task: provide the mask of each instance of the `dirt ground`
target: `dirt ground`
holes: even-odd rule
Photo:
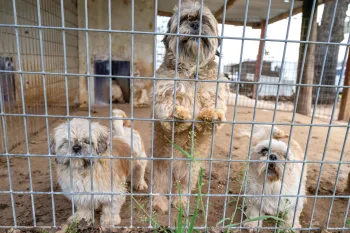
[[[342,127],[331,127],[328,144],[325,155],[325,161],[321,175],[319,193],[320,197],[316,202],[314,197],[307,198],[301,218],[301,224],[305,227],[309,227],[313,206],[315,201],[315,209],[312,221],[312,227],[324,227],[328,217],[332,200],[329,196],[333,195],[338,165],[341,154],[346,128]],[[62,195],[40,194],[31,195],[25,194],[14,194],[15,213],[18,226],[33,226],[33,217],[32,210],[35,209],[36,226],[53,226],[53,206],[55,209],[56,226],[62,225],[72,212],[72,204]],[[212,162],[212,169],[210,191],[208,186],[209,178],[209,164],[205,164],[206,168],[202,193],[219,194],[225,194],[227,182],[229,188],[228,193],[233,194],[239,193],[241,188],[241,177],[244,167],[244,163],[233,161],[246,159],[249,144],[247,140],[238,139],[234,137],[232,153],[231,171],[227,181],[228,162]],[[30,191],[30,175],[31,175],[33,192],[51,192],[50,176],[49,159],[45,157],[30,157],[31,174],[28,172],[28,158],[24,157],[10,157],[12,191]],[[207,223],[208,227],[214,226],[225,217],[229,218],[235,210],[238,200],[238,209],[232,223],[240,223],[241,213],[241,201],[234,198],[212,197],[208,200],[203,196],[204,205],[209,202],[209,209]],[[350,199],[344,191],[348,174],[350,170],[350,163],[340,165],[340,174],[335,193],[335,197],[329,223],[329,227],[341,228],[345,226],[345,213]],[[149,226],[149,222],[145,213],[136,203],[128,198],[122,209],[121,215],[122,221],[121,226],[130,227],[130,226],[145,227]],[[328,127],[313,126],[307,157],[307,161],[321,161],[325,147]],[[213,151],[213,158],[226,159],[230,158],[230,148],[232,125],[228,124],[215,136],[215,147]],[[0,193],[0,226],[14,226],[10,195],[8,194]],[[47,154],[48,147],[46,135],[46,128],[42,131],[29,139],[29,153],[38,155]],[[253,120],[253,109],[238,107],[235,121],[239,123],[234,125],[234,136],[240,127],[250,127],[244,124]],[[146,149],[150,157],[151,139],[151,121],[135,121],[135,127],[143,137]],[[321,164],[314,163],[309,165],[307,185],[308,195],[314,196]],[[0,158],[0,190],[5,191],[10,190],[7,168],[6,158]],[[294,126],[293,137],[305,148],[310,127],[304,126]],[[273,111],[257,110],[256,115],[256,122],[272,122],[273,116]],[[277,112],[275,122],[291,124],[292,113],[286,112]],[[151,108],[134,109],[134,117],[143,118],[149,118],[151,114]],[[169,224],[167,215],[154,213],[153,218],[160,224],[165,226]],[[149,214],[149,196],[140,196],[135,198]],[[91,116],[109,116],[109,108],[98,108]],[[54,160],[52,160],[53,176],[53,182],[52,187],[54,191],[61,191],[56,181],[56,177]],[[297,115],[295,120],[297,124],[310,123],[310,118],[302,115]],[[343,161],[350,162],[350,144],[348,139],[345,150]],[[9,152],[17,154],[26,153],[25,145],[23,144]],[[196,226],[204,227],[204,211],[200,211]],[[170,223],[172,227],[177,217],[177,210],[173,208],[170,214]],[[118,105],[118,107],[130,114],[130,105]],[[227,116],[228,121],[233,119],[233,107],[230,106]],[[87,111],[76,111],[73,115],[82,116],[88,116]],[[191,200],[190,214],[193,213],[195,202],[194,196]],[[328,122],[315,119],[314,123],[326,126]],[[62,120],[58,120],[49,126],[50,132]],[[289,132],[289,126],[279,126],[284,130]],[[108,126],[110,121],[99,121]],[[150,175],[149,171],[146,175],[149,182]],[[344,122],[335,122],[335,124],[347,124]],[[32,197],[34,201],[34,208],[31,203]],[[227,205],[226,210],[224,206],[226,201]],[[132,224],[130,215],[132,211]]]

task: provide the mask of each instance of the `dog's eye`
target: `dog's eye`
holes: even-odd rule
[[[260,154],[264,155],[268,152],[268,148],[263,148],[260,152]]]
[[[85,139],[84,142],[86,144],[90,144],[90,140],[89,139]]]
[[[191,21],[192,21],[196,20],[196,17],[192,16],[188,16],[188,20]]]

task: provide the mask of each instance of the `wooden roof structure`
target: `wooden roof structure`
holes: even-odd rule
[[[266,21],[266,17],[268,8],[268,0],[250,0],[248,7],[247,26],[255,28],[261,28],[261,23]],[[244,26],[244,21],[246,6],[246,0],[227,0],[226,5],[226,11],[225,24],[240,26]],[[272,0],[271,3],[270,12],[268,22],[270,24],[274,23],[281,20],[289,17],[292,0]],[[217,19],[221,24],[224,11],[224,0],[203,0],[204,4],[211,10]],[[173,11],[174,6],[178,4],[178,0],[168,0],[164,1],[158,1],[158,16],[171,16]],[[292,12],[292,16],[302,12],[302,8],[303,0],[294,0]],[[330,0],[319,0],[317,4],[322,4]]]

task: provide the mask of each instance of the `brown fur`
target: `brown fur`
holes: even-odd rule
[[[125,177],[129,177],[130,175],[130,146],[126,143],[118,138],[113,139],[112,155],[114,151],[120,157],[128,157],[125,159],[115,159],[119,161],[120,169]],[[136,153],[133,151],[132,157],[136,157]]]
[[[180,37],[179,41],[178,72],[177,74],[179,79],[176,83],[176,104],[174,107],[174,89],[175,65],[176,61],[175,54],[175,49],[176,37],[166,35],[163,40],[166,47],[166,54],[163,63],[157,71],[157,77],[166,78],[170,80],[162,80],[156,81],[154,93],[155,97],[155,118],[163,120],[168,119],[175,119],[174,143],[186,151],[191,151],[192,122],[180,122],[180,120],[192,120],[194,119],[204,121],[195,124],[194,135],[194,152],[193,156],[196,158],[205,158],[209,156],[212,134],[212,128],[215,124],[216,131],[220,129],[224,125],[219,121],[225,121],[226,105],[226,84],[219,84],[218,92],[217,107],[215,104],[217,83],[213,82],[198,82],[196,96],[194,92],[195,88],[195,81],[185,81],[180,79],[196,79],[196,72],[197,42],[189,37]],[[215,37],[214,38],[202,39],[199,59],[198,76],[198,80],[217,80],[218,68],[215,60],[215,52],[218,47],[218,41]],[[164,121],[156,121],[155,125],[154,142],[154,157],[159,158],[171,158],[172,145],[169,141],[172,137],[172,122]],[[154,160],[154,192],[164,194],[169,193],[169,182],[171,178],[169,175],[170,165],[170,160]],[[190,20],[198,20],[200,4],[192,2],[181,3],[181,17],[183,20],[180,25],[180,33],[190,34]],[[180,182],[181,188],[180,192],[185,194],[188,193],[188,185],[189,171],[188,162],[184,161],[173,161],[173,174],[171,174],[175,184]],[[203,17],[202,34],[218,36],[217,21],[208,8],[203,7]],[[168,210],[167,198],[163,196],[155,196],[153,204],[154,208],[163,212]],[[199,167],[199,163],[192,163],[191,187],[194,188],[197,183]],[[177,21],[177,8],[175,8],[173,17],[169,21],[168,28],[168,32],[176,33]],[[172,205],[185,204],[188,198],[182,197],[181,201],[177,197],[173,199]],[[182,152],[174,148],[174,158],[186,158]],[[196,106],[194,106],[194,101],[196,99]],[[195,112],[193,117],[193,110],[195,107]]]

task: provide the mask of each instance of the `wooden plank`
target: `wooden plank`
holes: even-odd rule
[[[347,121],[350,119],[350,92],[349,88],[343,88],[342,96],[341,101],[340,109],[339,111],[338,120],[342,120]],[[348,57],[346,67],[345,78],[344,82],[344,86],[350,86],[350,53],[348,53]]]
[[[276,16],[269,19],[269,24],[271,24],[287,18],[289,17],[289,9],[288,11],[280,14]],[[225,24],[233,25],[238,26],[244,26],[244,22],[242,18],[242,21],[236,20],[235,21],[225,20]],[[224,6],[222,6],[214,15],[220,24],[222,20],[222,15],[224,10]],[[171,17],[173,13],[172,11],[170,12],[162,11],[158,11],[158,16],[164,16]],[[292,16],[296,15],[297,14],[302,13],[302,7],[297,7],[292,10]],[[248,25],[246,26],[253,27],[253,29],[258,29],[261,27],[260,23],[253,23],[251,22],[246,24]],[[228,0],[226,6],[226,11],[231,7],[232,7],[237,0]],[[334,0],[325,0],[323,1],[318,1],[318,5],[324,4]]]
[[[256,61],[255,68],[255,72],[254,81],[257,82],[258,82],[258,80],[260,72],[260,66],[262,58],[262,56],[263,50],[262,52],[263,45],[265,41],[261,40],[259,44],[259,47]],[[261,26],[260,29],[261,31],[260,38],[263,39],[265,38],[265,26],[266,24],[264,20],[260,25]],[[254,84],[253,87],[252,98],[254,99],[256,98],[257,90],[257,84]]]
[[[164,16],[171,17],[173,14],[173,12],[158,11],[158,16]]]
[[[224,5],[214,14],[215,18],[219,19],[222,15],[225,9],[225,5]],[[234,3],[238,0],[228,0],[226,4],[226,13],[228,9],[234,5]]]
[[[243,26],[244,26],[244,22],[240,21],[237,21],[225,20],[225,25]],[[247,22],[246,25],[248,27],[252,27],[254,28],[259,27],[260,29],[260,22]],[[221,23],[222,21],[222,19],[218,19],[218,23]]]
[[[274,17],[270,19],[269,20],[269,24],[272,24],[281,20],[285,19],[289,17],[289,12],[290,14],[289,9],[288,11]],[[292,11],[292,16],[293,16],[297,14],[302,13],[302,7],[297,7],[299,8],[294,8]]]
[[[230,25],[240,26],[244,26],[244,21],[239,21],[225,20],[225,24]],[[247,22],[246,26],[249,27],[254,27],[252,28],[260,27],[260,22]],[[172,12],[158,11],[158,16],[163,16],[170,17],[172,16]],[[218,23],[221,23],[222,21],[222,19],[218,19]]]

